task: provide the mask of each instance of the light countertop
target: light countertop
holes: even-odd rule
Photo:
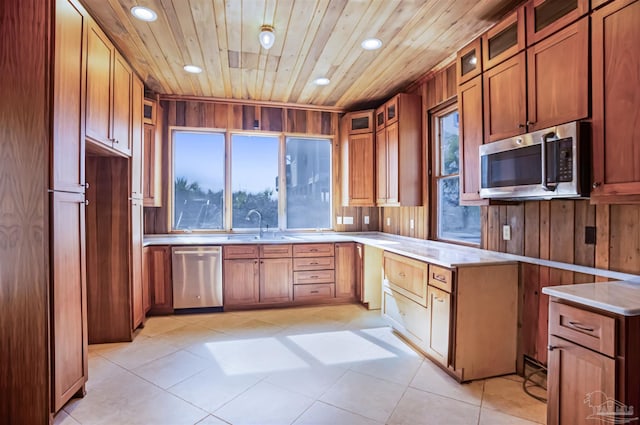
[[[626,316],[636,316],[640,315],[640,283],[634,282],[618,281],[620,282],[614,282],[591,283],[546,287],[542,289],[542,293],[565,300],[574,302],[595,308]]]

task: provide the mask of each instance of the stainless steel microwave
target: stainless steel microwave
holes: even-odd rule
[[[480,146],[480,196],[484,198],[509,200],[567,198],[589,197],[590,163],[590,133],[588,123],[582,122],[572,122]]]

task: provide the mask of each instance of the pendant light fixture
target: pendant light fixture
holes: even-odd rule
[[[262,47],[267,50],[271,48],[275,42],[275,37],[274,28],[269,25],[262,25],[260,29],[259,40]]]

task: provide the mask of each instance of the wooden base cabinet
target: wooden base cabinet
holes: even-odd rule
[[[143,251],[144,265],[144,272],[143,274],[145,281],[144,285],[147,289],[149,296],[149,314],[153,315],[172,314],[173,309],[172,271],[171,258],[171,250],[169,246],[146,246]]]
[[[391,252],[384,252],[384,273],[382,313],[392,327],[449,373],[461,382],[514,373],[516,365],[518,268],[515,264],[480,266],[461,266],[450,269],[409,258]]]
[[[637,417],[640,407],[640,365],[637,359],[640,358],[640,344],[637,339],[640,334],[640,316],[619,316],[614,314],[552,298],[549,304],[548,391],[547,425],[579,425],[587,423],[633,423],[624,420]],[[624,415],[628,408],[632,410],[630,415]]]

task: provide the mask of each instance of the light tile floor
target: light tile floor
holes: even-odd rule
[[[194,315],[180,315],[149,318],[132,343],[93,345],[89,347],[89,378],[86,397],[69,402],[55,418],[55,425],[98,424],[178,425],[183,424],[316,424],[347,425],[404,424],[412,425],[441,424],[508,425],[545,423],[546,405],[523,393],[521,377],[513,376],[496,378],[460,385],[396,336],[381,318],[379,311],[368,311],[358,305],[342,305]]]

